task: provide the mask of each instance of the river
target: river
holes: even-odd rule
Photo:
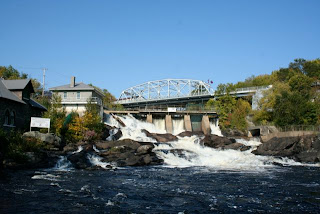
[[[164,165],[158,166],[136,167],[117,167],[110,170],[76,170],[62,157],[55,167],[50,169],[32,170],[8,171],[6,175],[0,179],[0,213],[320,213],[320,170],[319,165],[311,165],[298,163],[288,159],[280,159],[269,157],[255,156],[250,151],[260,144],[254,139],[250,141],[238,141],[244,144],[252,146],[251,150],[243,152],[231,150],[222,151],[204,147],[198,144],[196,136],[188,138],[181,138],[177,141],[169,144],[157,144],[154,150],[164,161]],[[157,131],[158,127],[136,121],[130,117],[121,118],[128,125],[121,131],[124,133],[123,138],[130,138],[143,141],[153,141],[140,133],[140,129],[146,128],[150,131]],[[89,157],[97,165],[102,164],[96,157]],[[175,154],[167,151],[171,149],[181,151]],[[116,121],[108,121],[108,123],[115,125]],[[215,134],[220,134],[218,129],[214,129]],[[158,120],[157,124],[161,124]]]

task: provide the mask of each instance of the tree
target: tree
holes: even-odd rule
[[[6,67],[4,66],[0,66],[0,77],[1,77],[6,80],[24,79],[26,79],[28,78],[28,74],[21,72],[21,73],[10,65],[11,66]],[[41,96],[42,91],[42,87],[38,80],[31,78],[31,81],[35,92],[33,95],[34,98],[38,98],[40,94]]]
[[[231,96],[230,93],[233,89],[233,85],[231,84],[219,84],[216,91],[215,90],[215,95],[217,96],[216,100],[214,102],[210,101],[209,103],[207,102],[206,106],[214,106],[217,111],[219,116],[220,126],[223,129],[230,128],[231,126],[231,119],[230,117],[232,113],[236,103],[236,101],[235,97]]]
[[[279,126],[294,125],[313,125],[317,123],[318,118],[316,106],[314,102],[312,102],[307,98],[301,94],[297,92],[293,92],[283,91],[281,95],[277,95],[275,104],[274,109],[274,118],[275,124]]]
[[[53,94],[51,100],[51,104],[48,109],[48,111],[43,114],[43,117],[46,118],[50,118],[51,122],[50,130],[54,133],[59,136],[61,136],[61,131],[63,127],[64,122],[66,118],[66,113],[64,109],[63,110],[61,102],[61,98],[59,95],[55,94]]]
[[[297,58],[299,59],[294,59],[294,62],[289,63],[289,68],[292,69],[293,69],[298,72],[303,73],[304,71],[304,65],[307,61],[306,60],[302,58]]]
[[[249,113],[251,109],[251,107],[249,103],[245,100],[241,99],[238,99],[232,112],[231,117],[231,128],[235,128],[243,131],[247,130],[248,125],[246,119],[246,117]]]
[[[114,103],[117,99],[106,89],[101,90],[100,88],[91,84],[88,84],[91,86],[102,92],[104,95],[103,99],[103,103],[104,107],[108,109],[113,109],[122,110],[125,108],[120,104],[116,104]]]
[[[298,74],[294,76],[290,78],[290,79],[288,82],[290,87],[290,91],[294,92],[299,93],[303,96],[307,97],[305,98],[310,98],[310,96],[313,80],[307,76],[302,74]]]
[[[311,78],[318,80],[320,80],[320,59],[315,59],[317,60],[306,61],[303,66],[303,68],[305,75],[306,75]]]

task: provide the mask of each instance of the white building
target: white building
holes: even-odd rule
[[[83,115],[86,109],[85,107],[90,99],[92,104],[96,104],[99,110],[101,118],[103,115],[103,101],[104,93],[99,90],[93,87],[81,82],[82,83],[76,83],[75,81],[75,77],[73,77],[72,75],[70,84],[54,87],[49,89],[52,93],[56,93],[62,98],[62,102],[61,103],[67,113],[73,112],[77,112],[81,117]]]

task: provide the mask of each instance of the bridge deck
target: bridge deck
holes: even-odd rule
[[[141,109],[137,110],[121,110],[123,111],[117,110],[104,110],[104,113],[109,114],[148,114],[170,114],[185,115],[189,115],[202,114],[200,115],[206,114],[213,115],[217,115],[217,113],[216,111],[198,110],[188,110],[180,111],[170,112],[166,110],[148,109]]]

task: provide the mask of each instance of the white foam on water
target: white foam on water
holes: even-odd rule
[[[165,123],[165,119],[164,118],[160,119],[156,118],[153,118],[153,121],[152,121],[155,127],[155,128],[158,132],[159,133],[166,133]]]
[[[54,168],[53,169],[53,170],[62,171],[69,171],[73,169],[72,164],[67,158],[66,156],[60,156],[59,159],[56,164]]]
[[[120,140],[125,139],[130,139],[141,142],[157,142],[152,138],[150,138],[145,135],[146,134],[141,131],[142,130],[144,129],[151,133],[158,133],[156,128],[155,128],[154,124],[145,122],[142,122],[130,115],[125,115],[127,116],[123,116],[119,117],[123,123],[125,123],[126,126],[121,128],[122,134],[122,138],[121,136]]]
[[[282,158],[274,158],[274,162],[277,163],[278,163],[284,166],[305,166],[316,167],[320,167],[320,163],[315,164],[311,164],[298,162],[295,161],[286,157]]]
[[[75,151],[71,153],[73,154],[78,153],[82,151],[83,149],[83,147],[82,146],[78,146],[78,149]]]
[[[110,126],[119,128],[121,127],[117,120],[115,119],[114,118],[112,115],[108,114],[106,114],[105,119],[105,124],[110,125]]]
[[[100,153],[100,150],[97,149],[95,145],[93,145],[93,150],[98,153]]]
[[[113,202],[109,200],[108,201],[108,202],[104,204],[107,206],[114,206],[114,202]]]
[[[257,147],[260,145],[261,145],[260,139],[258,138],[251,138],[250,140],[240,139],[236,139],[236,142],[239,143],[240,143],[246,146],[250,146],[255,149]]]
[[[101,161],[103,158],[97,155],[93,154],[88,154],[87,157],[90,162],[93,166],[99,166],[105,169],[107,169],[107,166],[113,165],[112,164],[105,162]]]
[[[221,132],[220,128],[216,122],[211,122],[210,120],[210,124],[211,134],[214,134],[219,136],[223,136]]]
[[[249,151],[245,152],[234,150],[220,150],[202,146],[198,143],[200,139],[195,136],[182,138],[174,142],[170,142],[170,145],[162,144],[156,146],[154,150],[160,158],[164,159],[164,163],[170,166],[179,167],[183,167],[202,166],[209,167],[221,170],[264,170],[265,168],[269,168],[273,166],[271,161],[266,157],[260,156],[256,156]]]
[[[274,163],[291,166],[305,165],[307,164],[302,164],[289,159],[277,158],[269,156],[263,156],[255,155],[250,152],[262,143],[257,139],[249,139],[251,140],[237,139],[236,141],[252,148],[246,151],[234,150],[227,150],[215,149],[203,146],[199,144],[200,138],[196,136],[182,138],[178,136],[178,140],[173,142],[169,142],[166,144],[155,144],[154,152],[156,153],[159,158],[163,159],[166,167],[207,167],[212,169],[221,170],[244,171],[263,171],[277,166]],[[121,128],[123,135],[120,139],[130,139],[142,142],[156,142],[155,140],[146,136],[141,130],[144,129],[152,133],[163,133],[163,130],[157,130],[157,126],[163,128],[163,126],[159,124],[155,126],[154,124],[139,121],[130,115],[119,117],[126,126]],[[209,123],[213,134],[222,136],[220,129],[216,121]],[[182,129],[181,121],[178,121],[175,126],[177,130],[181,131]],[[98,156],[94,158],[96,162],[94,165],[102,164]],[[314,164],[308,164],[311,166],[317,166]],[[154,120],[154,123],[159,123]],[[107,165],[107,163],[102,163]]]
[[[172,122],[173,132],[174,135],[177,135],[185,131],[184,124],[184,119],[182,118],[172,118]]]
[[[35,175],[31,178],[34,179],[46,180],[53,181],[58,181],[60,180],[60,176],[58,175],[46,174],[42,174],[40,175]]]

